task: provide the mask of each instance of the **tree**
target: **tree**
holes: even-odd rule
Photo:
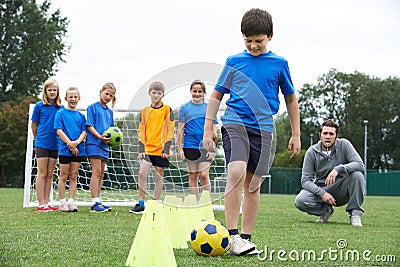
[[[59,61],[64,62],[63,56],[70,50],[63,40],[67,31],[67,27],[68,23],[67,18],[61,17],[59,9],[51,14],[49,13],[50,1],[46,0],[40,5],[37,5],[35,0],[1,0],[0,9],[1,22],[0,39],[0,102],[14,100],[22,96],[36,96],[40,93],[42,83],[56,72],[55,67]]]
[[[28,119],[28,110],[29,104],[37,101],[37,97],[41,91],[43,82],[56,72],[56,66],[59,61],[64,62],[63,57],[69,50],[63,40],[67,31],[68,20],[62,17],[59,10],[53,13],[49,13],[50,2],[46,0],[39,6],[32,0],[1,0],[0,6],[0,123],[2,131],[0,133],[0,187],[7,186],[23,186],[23,178],[26,148],[26,142]]]
[[[29,104],[37,100],[33,97],[22,98],[22,97],[15,102],[4,102],[0,103],[0,124],[2,128],[0,132],[0,187],[8,186],[9,185],[18,187],[23,186],[23,177],[25,161],[26,146],[27,130],[28,126]]]

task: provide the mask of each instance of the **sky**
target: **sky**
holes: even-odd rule
[[[249,0],[243,1],[221,0],[184,1],[172,0],[139,1],[123,0],[52,0],[52,11],[60,8],[61,15],[68,18],[69,22],[66,44],[70,46],[70,51],[64,58],[67,63],[59,63],[55,77],[59,82],[62,96],[68,86],[77,86],[81,93],[81,100],[78,107],[83,108],[99,100],[99,91],[104,83],[111,81],[116,85],[117,109],[140,109],[149,103],[147,87],[152,80],[161,80],[167,84],[167,92],[163,102],[171,105],[174,109],[190,99],[189,84],[195,78],[202,78],[207,83],[207,92],[211,92],[218,73],[229,55],[239,53],[245,49],[240,29],[241,18],[246,11],[252,8],[266,9],[272,16],[274,25],[274,35],[267,48],[288,60],[293,83],[297,91],[304,83],[316,83],[318,77],[326,73],[332,68],[348,73],[356,71],[381,78],[392,76],[400,76],[400,0]],[[286,108],[281,103],[281,110]]]

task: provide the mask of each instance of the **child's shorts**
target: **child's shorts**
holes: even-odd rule
[[[187,161],[200,162],[209,162],[211,161],[207,159],[206,154],[207,156],[207,151],[203,149],[189,148],[183,148],[185,159],[189,160]]]
[[[221,127],[223,146],[225,154],[226,163],[237,161],[245,161],[247,164],[247,171],[260,176],[267,175],[269,172],[270,164],[270,155],[272,140],[272,133],[265,131],[255,129],[236,124],[228,124]]]
[[[152,163],[153,166],[162,167],[166,168],[169,167],[169,162],[168,158],[163,158],[160,156],[150,155],[146,154],[144,160],[145,160]]]
[[[78,163],[82,162],[83,156],[67,156],[59,155],[59,163],[62,164],[70,164],[72,162],[80,162]]]
[[[58,155],[58,150],[51,150],[43,148],[37,147],[35,147],[35,150],[36,158],[40,158],[47,157],[55,159],[57,159]]]

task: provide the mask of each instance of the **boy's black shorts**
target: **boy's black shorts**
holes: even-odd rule
[[[144,160],[145,160],[152,163],[153,166],[168,168],[169,166],[169,162],[168,158],[163,158],[160,156],[150,155],[146,154]]]

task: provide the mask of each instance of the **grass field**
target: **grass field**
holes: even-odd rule
[[[238,257],[229,255],[213,258],[197,256],[191,249],[174,249],[177,266],[340,266],[400,266],[400,197],[377,197],[367,196],[364,205],[366,211],[362,219],[363,227],[351,227],[344,206],[336,209],[328,224],[314,224],[316,217],[310,216],[295,209],[293,204],[295,195],[263,195],[252,241],[265,251],[259,256]],[[32,208],[22,208],[23,189],[0,189],[0,266],[124,266],[141,216],[128,213],[129,207],[113,207],[112,213],[94,214],[89,212],[89,207],[80,207],[79,213],[38,213]],[[224,222],[224,215],[222,211],[214,211],[217,220]],[[347,247],[338,247],[338,239],[341,245],[347,242]],[[310,256],[312,251],[316,253],[315,260]]]

